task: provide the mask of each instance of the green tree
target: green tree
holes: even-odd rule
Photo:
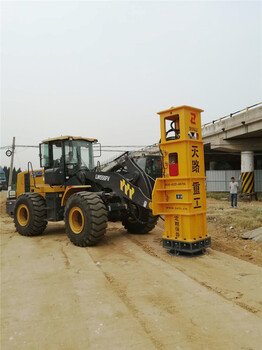
[[[13,168],[12,179],[12,188],[16,188],[17,181],[17,177],[18,173],[22,172],[21,171],[21,168],[18,168],[17,171],[15,167]],[[6,178],[7,184],[8,185],[10,169],[10,167],[8,167],[4,166],[3,170],[4,170]]]

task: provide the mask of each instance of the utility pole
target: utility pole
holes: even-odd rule
[[[8,184],[8,192],[7,197],[8,199],[10,194],[12,182],[13,164],[14,159],[15,143],[15,137],[13,137],[12,148],[11,160],[10,165],[9,179]]]

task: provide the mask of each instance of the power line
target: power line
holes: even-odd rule
[[[111,148],[115,147],[126,148],[133,148],[144,147],[148,147],[148,145],[101,145],[102,148]],[[94,147],[98,147],[100,146],[95,144]]]
[[[143,145],[114,145],[116,146],[111,145],[105,146],[101,146],[101,150],[104,152],[124,152],[128,150],[122,149],[116,149],[119,148],[149,148],[153,146],[156,146],[156,144],[147,146]],[[219,151],[214,150],[213,152],[211,151],[212,152],[209,151],[205,152],[205,155],[222,155],[224,154],[223,151],[218,152]],[[16,145],[16,148],[39,148],[39,146],[29,145]],[[232,151],[230,152],[224,151],[226,154],[230,155],[237,155],[241,153],[241,151]],[[12,147],[13,146],[2,146],[1,148],[0,146],[0,150],[8,149]],[[255,156],[260,155],[262,155],[262,153],[254,153]],[[240,145],[247,145],[243,143],[244,144],[237,144]],[[216,146],[219,146],[219,144],[216,144]],[[98,147],[100,146],[96,145],[94,146]],[[111,148],[109,149],[103,149],[105,148]],[[110,149],[112,148],[117,148],[115,149]],[[143,151],[147,151],[145,150],[140,150]],[[222,143],[221,146],[223,145]]]
[[[16,145],[16,148],[39,148],[39,146],[29,145]],[[0,147],[0,149],[8,149],[12,147],[11,145],[9,146],[4,146]]]
[[[137,148],[148,147],[148,145],[103,145],[103,146],[101,145],[101,148]],[[39,146],[31,145],[16,145],[16,148],[39,148]],[[11,146],[7,145],[9,146],[4,146],[0,147],[0,149],[7,149],[13,147],[10,145]],[[94,147],[100,147],[99,145],[94,144]]]

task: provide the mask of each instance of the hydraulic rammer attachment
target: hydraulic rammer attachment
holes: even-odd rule
[[[211,237],[207,234],[206,215],[206,202],[205,179],[204,160],[203,143],[201,133],[201,114],[202,110],[187,106],[176,107],[171,107],[170,109],[160,112],[161,138],[159,145],[163,158],[163,162],[162,179],[157,177],[152,196],[152,203],[153,215],[161,215],[165,217],[165,231],[163,235],[163,247],[178,255],[181,252],[190,254],[203,251],[207,248],[211,246]]]

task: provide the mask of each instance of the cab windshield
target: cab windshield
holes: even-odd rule
[[[77,165],[82,169],[93,169],[94,167],[93,147],[93,143],[83,140],[74,140],[70,141],[66,141],[65,144],[65,164],[68,165]]]

